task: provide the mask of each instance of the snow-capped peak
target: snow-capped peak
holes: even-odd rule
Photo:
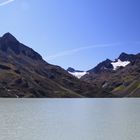
[[[111,63],[113,66],[113,70],[117,70],[118,67],[126,67],[129,63],[130,65],[130,61],[122,61],[119,59],[118,58],[117,62],[113,62]]]

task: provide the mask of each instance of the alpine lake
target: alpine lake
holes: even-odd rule
[[[109,98],[103,99],[6,99],[0,98],[0,140],[140,140],[140,99],[127,98],[107,99]]]

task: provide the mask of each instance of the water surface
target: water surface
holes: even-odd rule
[[[0,99],[0,140],[140,140],[140,99]]]

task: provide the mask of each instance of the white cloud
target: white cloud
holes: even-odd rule
[[[3,6],[15,1],[16,0],[6,0],[2,2],[0,2],[0,6]]]
[[[101,44],[89,46],[77,48],[65,51],[52,55],[47,57],[47,60],[53,60],[57,58],[65,56],[74,54],[81,51],[90,49],[94,48],[105,47],[109,47],[113,46],[120,45],[120,43],[114,43],[110,44]]]

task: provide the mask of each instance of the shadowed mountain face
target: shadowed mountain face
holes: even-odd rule
[[[113,65],[111,63],[112,61],[108,59],[106,59],[106,60],[100,63],[94,68],[88,71],[89,73],[93,73],[91,72],[96,73],[100,73],[104,71],[108,71],[113,70]]]
[[[131,54],[122,53],[119,57],[118,59],[120,59],[122,61],[130,61],[131,63],[135,63],[138,58],[139,60],[140,54],[135,54],[137,55]]]
[[[7,33],[3,35],[4,36],[0,38],[0,49],[2,53],[6,53],[8,55],[13,55],[13,56],[15,55],[20,56],[18,55],[22,56],[25,56],[32,59],[37,60],[42,60],[42,57],[32,49],[28,47],[27,47],[19,42],[16,38],[9,33]]]
[[[32,49],[24,45],[17,40],[14,36],[9,33],[7,33],[0,38],[0,97],[105,97],[109,97],[113,95],[111,94],[107,94],[102,92],[97,86],[93,85],[91,85],[76,78],[60,67],[49,64],[43,60],[41,56],[36,52]]]

